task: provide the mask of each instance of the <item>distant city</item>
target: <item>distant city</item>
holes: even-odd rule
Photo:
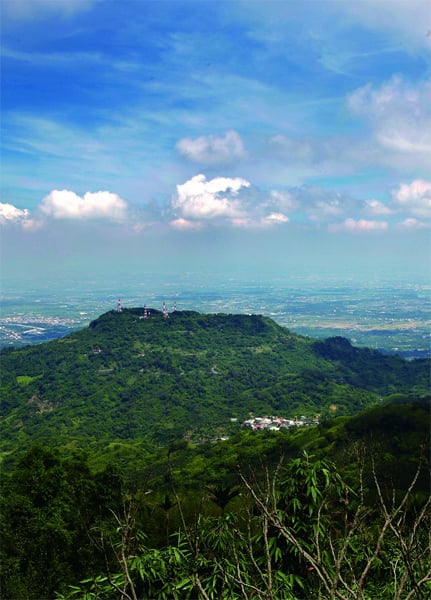
[[[347,338],[355,345],[368,347],[390,353],[397,353],[409,359],[431,356],[431,315],[430,286],[422,284],[375,284],[361,285],[350,282],[291,281],[273,280],[262,283],[236,280],[232,278],[216,281],[194,280],[191,275],[168,283],[161,281],[126,282],[116,287],[101,283],[84,286],[78,284],[62,289],[48,283],[21,291],[3,287],[0,299],[0,347],[13,347],[42,342],[64,336],[74,330],[86,327],[90,321],[107,311],[116,310],[119,299],[123,308],[142,306],[162,311],[191,310],[206,313],[232,313],[261,314],[299,334],[320,338],[340,335]]]

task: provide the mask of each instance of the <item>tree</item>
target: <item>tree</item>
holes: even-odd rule
[[[148,597],[210,600],[255,598],[261,600],[390,600],[424,600],[431,594],[431,497],[418,492],[417,483],[422,470],[430,471],[425,459],[421,461],[409,485],[402,493],[385,490],[378,479],[373,459],[359,454],[357,485],[348,486],[333,464],[303,454],[300,458],[280,462],[273,472],[266,468],[263,474],[241,475],[244,495],[241,510],[212,518],[199,514],[194,521],[185,522],[178,494],[176,498],[182,518],[182,527],[164,548],[149,548],[135,530],[130,511],[115,517],[117,524],[117,540],[114,544],[116,568],[85,582],[59,598],[109,599],[115,592],[126,600]],[[371,480],[364,479],[365,459],[371,463]]]
[[[240,488],[236,486],[210,485],[212,486],[206,486],[210,494],[208,499],[220,508],[223,513],[226,507],[231,500],[236,497],[240,494]]]
[[[2,543],[0,547],[2,592],[2,598],[39,599],[52,598],[56,590],[60,590],[64,585],[103,567],[101,556],[95,553],[91,539],[91,532],[95,525],[107,524],[108,506],[116,509],[121,492],[121,480],[110,468],[97,475],[91,474],[84,458],[80,455],[63,460],[57,452],[36,446],[25,455],[11,475],[3,474],[2,487],[2,503],[0,513]]]
[[[333,466],[322,461],[312,462],[308,456],[292,461],[278,483],[276,478],[267,478],[264,490],[243,476],[242,480],[261,516],[272,528],[278,541],[283,539],[295,556],[302,561],[311,576],[305,586],[307,598],[350,600],[366,600],[373,598],[404,600],[428,598],[431,590],[431,497],[416,496],[415,489],[422,469],[430,470],[423,459],[419,465],[407,489],[400,495],[395,492],[386,495],[377,477],[372,456],[371,463],[373,490],[366,489],[363,477],[364,463],[360,464],[358,487],[354,490],[345,485]],[[377,502],[373,506],[367,501],[366,495]]]

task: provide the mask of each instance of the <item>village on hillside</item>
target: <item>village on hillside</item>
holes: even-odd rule
[[[254,430],[261,430],[278,431],[284,429],[295,427],[304,427],[319,424],[319,418],[309,418],[305,416],[295,417],[292,419],[287,419],[282,417],[270,416],[265,416],[263,417],[252,417],[241,424],[241,428],[248,428]]]

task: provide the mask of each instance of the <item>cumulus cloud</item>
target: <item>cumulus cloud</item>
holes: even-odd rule
[[[189,160],[205,164],[218,164],[227,163],[242,157],[245,155],[244,145],[240,135],[235,130],[229,130],[223,137],[219,137],[212,135],[195,138],[183,138],[177,142],[177,148],[180,154]]]
[[[418,179],[408,184],[401,184],[398,189],[392,192],[392,203],[391,203],[395,210],[406,212],[414,217],[425,218],[431,218],[431,182],[420,179]]]
[[[400,154],[404,160],[428,165],[431,152],[431,105],[430,101],[431,93],[431,79],[412,86],[399,77],[394,77],[378,88],[368,84],[352,93],[348,99],[348,105],[351,111],[369,124],[376,142],[382,149],[395,155]],[[390,155],[387,160],[391,159]]]
[[[244,213],[238,194],[241,189],[250,186],[249,182],[240,178],[232,178],[220,177],[207,181],[205,175],[200,174],[193,177],[185,183],[177,186],[177,194],[172,203],[173,209],[182,217],[188,219],[212,219],[217,218],[221,219],[226,218],[230,219],[241,217]]]
[[[361,200],[314,186],[303,186],[289,190],[289,194],[296,200],[296,214],[305,217],[308,221],[317,225],[326,223],[331,231],[363,232],[384,231],[391,226],[399,226],[402,218],[402,227],[411,229],[426,226],[426,221],[431,218],[431,182],[420,178],[409,183],[403,183],[393,190],[387,202],[375,199]]]
[[[35,211],[31,213],[28,209],[20,209],[11,204],[0,204],[0,224],[7,225],[18,225],[27,230],[38,229],[48,225],[50,221],[62,219],[71,221],[98,220],[109,220],[123,223],[128,213],[128,204],[116,194],[106,191],[88,192],[81,197],[74,192],[67,190],[54,190],[45,197]]]
[[[42,226],[42,222],[38,219],[31,218],[29,209],[20,209],[9,203],[0,203],[0,225],[9,226],[18,226],[27,230],[34,230],[38,229]]]
[[[57,219],[95,219],[99,218],[115,220],[122,220],[125,216],[127,208],[127,203],[116,194],[108,191],[88,192],[81,197],[74,192],[67,190],[53,190],[49,195],[44,198],[40,206],[40,210],[43,215]]]
[[[385,221],[380,221],[368,220],[362,219],[356,220],[352,218],[347,218],[341,223],[332,224],[328,226],[329,231],[334,232],[344,231],[361,233],[365,232],[382,231],[388,229],[388,223]]]
[[[376,200],[367,200],[365,203],[365,213],[372,216],[397,216],[404,215],[404,220],[397,224],[404,228],[413,229],[417,229],[428,226],[421,219],[425,221],[431,219],[431,182],[422,179],[418,179],[408,183],[403,183],[391,192],[391,196],[390,201],[386,203]]]
[[[426,219],[431,216],[431,182],[420,179],[399,185],[385,202],[377,199],[360,199],[316,186],[305,185],[284,190],[261,191],[244,179],[220,177],[207,181],[204,175],[197,175],[185,183],[177,186],[177,194],[170,205],[175,215],[170,226],[180,229],[186,230],[212,223],[220,225],[225,224],[238,228],[254,228],[275,226],[292,222],[303,226],[320,227],[325,226],[332,232],[368,233],[385,231],[392,227],[414,230],[426,226]]]
[[[29,212],[27,209],[22,210],[9,203],[0,203],[0,223],[21,223],[28,218]]]
[[[18,208],[10,204],[0,204],[0,224],[13,225],[29,230],[50,226],[59,220],[78,223],[108,221],[128,227],[130,231],[138,233],[164,223],[177,230],[186,232],[201,229],[207,225],[226,226],[245,229],[268,228],[293,222],[301,226],[319,228],[325,225],[331,232],[382,232],[391,227],[408,230],[420,229],[430,225],[431,209],[431,182],[421,179],[403,183],[394,189],[386,202],[374,199],[361,200],[316,186],[305,185],[283,190],[260,190],[244,178],[218,177],[207,180],[206,175],[200,174],[176,186],[176,193],[164,209],[158,204],[133,209],[118,195],[108,191],[88,192],[81,196],[70,190],[54,190],[46,196],[34,211]]]
[[[209,180],[201,174],[192,178],[182,185],[177,185],[177,195],[172,199],[171,206],[176,218],[171,221],[171,227],[184,230],[201,227],[210,223],[217,225],[228,225],[232,227],[252,229],[275,226],[289,222],[289,218],[286,214],[286,208],[291,206],[293,201],[287,192],[264,192],[254,187],[245,179],[237,178],[219,177]]]

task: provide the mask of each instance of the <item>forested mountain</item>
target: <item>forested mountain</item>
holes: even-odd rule
[[[254,315],[204,315],[193,312],[173,312],[167,317],[158,311],[138,308],[103,314],[86,329],[49,343],[1,352],[2,430],[1,534],[0,563],[1,597],[7,600],[97,599],[224,600],[257,598],[263,600],[396,599],[426,599],[431,592],[430,489],[429,453],[430,435],[429,388],[430,360],[409,361],[354,347],[342,337],[319,341],[295,335],[266,318]],[[239,426],[250,414],[319,417],[319,425],[257,432]]]
[[[430,362],[426,360],[406,361],[398,357],[384,355],[372,350],[355,348],[343,337],[319,341],[294,334],[265,317],[253,315],[201,314],[189,311],[172,312],[167,319],[160,311],[136,308],[108,312],[91,323],[88,328],[51,342],[1,353],[1,370],[2,416],[1,448],[7,458],[13,455],[16,448],[24,449],[37,442],[53,446],[68,446],[72,448],[109,445],[115,440],[123,441],[144,440],[164,444],[183,437],[197,441],[237,431],[240,423],[252,413],[259,415],[325,417],[353,414],[384,401],[386,397],[396,393],[419,399],[428,392]]]

